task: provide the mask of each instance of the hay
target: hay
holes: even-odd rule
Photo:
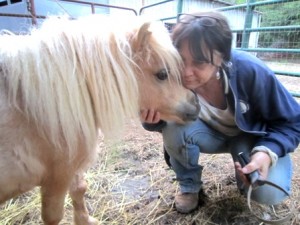
[[[162,148],[162,139],[160,133],[146,132],[139,123],[132,122],[127,125],[126,132],[122,141],[112,144],[104,143],[100,138],[98,147],[99,151],[98,162],[85,174],[89,187],[86,197],[87,204],[91,215],[99,220],[100,224],[133,225],[166,225],[179,224],[184,225],[199,224],[203,225],[238,224],[261,224],[250,213],[247,207],[246,200],[237,191],[235,180],[232,160],[230,155],[201,155],[200,162],[204,166],[203,175],[204,188],[208,198],[205,206],[188,215],[177,213],[174,207],[174,195],[179,189],[173,173],[164,162]],[[24,224],[31,225],[42,224],[40,216],[40,204],[39,189],[37,188],[32,191],[3,204],[0,209],[0,225],[7,225]],[[293,154],[294,164],[293,191],[293,200],[298,214],[300,214],[300,155],[299,151]],[[64,219],[60,224],[65,225],[72,223],[72,206],[68,196],[65,205],[66,209]],[[300,218],[296,216],[289,224],[300,224]]]

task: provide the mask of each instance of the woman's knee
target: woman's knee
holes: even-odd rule
[[[168,122],[168,123],[162,130],[163,138],[165,145],[166,146],[173,147],[184,146],[187,140],[186,139],[187,136],[195,129],[196,129],[195,122],[193,122],[195,121],[184,124],[179,124],[172,122]]]
[[[290,157],[290,155],[286,155],[286,156],[279,158],[275,167],[271,167],[269,171],[269,174],[267,180],[270,182],[275,184],[283,189],[284,191],[281,190],[271,185],[267,184],[261,186],[254,190],[253,191],[251,197],[254,200],[260,203],[271,205],[275,205],[280,203],[282,201],[287,198],[289,193],[290,193],[291,188],[292,172],[292,163]]]
[[[170,123],[162,130],[164,143],[164,147],[168,154],[181,163],[184,167],[189,168],[195,166],[193,165],[198,165],[198,160],[200,152],[199,151],[199,147],[195,144],[189,144],[188,141],[189,137],[192,136],[193,131],[197,129],[197,125],[196,125],[191,122],[186,124],[182,125],[174,123]]]
[[[227,152],[223,149],[228,148],[225,146],[226,138],[224,135],[217,131],[211,128],[204,122],[199,119],[198,120],[186,123],[187,124],[182,125],[174,123],[170,123],[162,130],[163,136],[164,144],[168,152],[169,151],[179,151],[183,148],[190,149],[197,149],[198,152],[201,148],[201,152],[206,153],[216,153]]]
[[[279,189],[270,185],[266,184],[262,186],[261,186],[255,190],[253,190],[251,195],[251,199],[259,203],[269,205],[274,205],[278,204],[288,197],[288,196],[286,193]]]

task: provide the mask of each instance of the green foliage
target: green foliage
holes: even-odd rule
[[[235,5],[243,4],[247,2],[247,0],[224,0],[224,2],[227,2],[231,4],[237,4]]]
[[[299,11],[300,7],[300,0],[294,0],[296,1],[285,2],[266,5],[261,6],[257,6],[254,10],[261,13],[262,19],[261,27],[287,26],[300,25],[300,15]],[[287,48],[300,48],[300,30],[293,29],[293,30],[278,31],[270,32],[260,32],[259,39],[259,46],[262,47]],[[247,0],[223,0],[226,2],[233,4],[242,4],[247,3]],[[264,0],[256,0],[259,1],[266,1]]]
[[[247,0],[225,0],[223,1],[229,3],[234,4],[243,4],[247,2]]]
[[[243,4],[247,2],[247,0],[236,0],[236,2],[235,0],[236,4]]]
[[[261,27],[284,26],[300,25],[300,16],[299,12],[300,2],[299,0],[298,1],[288,2],[262,6],[256,8],[262,15],[262,20]],[[288,31],[260,32],[259,42],[261,47],[270,47],[293,48],[300,48],[300,30],[293,29]]]

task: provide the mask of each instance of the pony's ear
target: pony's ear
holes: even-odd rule
[[[136,53],[137,52],[145,48],[145,46],[148,46],[151,34],[151,31],[149,30],[150,26],[150,22],[145,22],[139,29],[137,32],[137,33],[134,38],[133,49]]]

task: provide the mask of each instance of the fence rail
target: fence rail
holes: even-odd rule
[[[267,26],[260,23],[255,26],[252,23],[254,15],[259,16],[261,20],[265,20],[266,14],[269,14],[271,10],[263,13],[260,11],[261,7],[265,7],[277,5],[280,9],[284,5],[291,3],[299,3],[298,6],[300,6],[300,0],[269,0],[263,1],[249,0],[244,4],[213,8],[225,13],[230,14],[230,12],[237,12],[238,10],[245,15],[243,26],[238,28],[232,28],[232,32],[237,36],[242,37],[240,41],[240,46],[235,46],[235,48],[253,53],[267,63],[272,64],[270,67],[276,75],[280,76],[281,80],[283,83],[288,80],[287,88],[294,97],[300,98],[300,24],[281,24],[281,20],[277,23]],[[288,34],[286,33],[295,34],[295,40],[291,41],[287,40],[284,46],[272,46],[272,41],[268,44],[262,43],[261,39],[265,34],[276,35]],[[181,0],[177,0],[177,13],[187,12],[185,6],[186,1]],[[254,46],[250,44],[250,35],[256,33],[257,38],[256,39],[257,44]],[[164,21],[175,21],[177,15],[160,18]],[[156,7],[156,5],[144,7],[139,13],[142,14],[144,10],[150,7]],[[296,43],[296,47],[288,45],[293,42]],[[295,10],[300,10],[295,7],[290,9],[290,11]],[[274,61],[277,62],[274,66]],[[294,67],[290,66],[291,63]],[[164,3],[165,1],[159,2]],[[232,13],[229,17],[234,14]]]
[[[300,35],[296,35],[300,33],[300,24],[292,25],[285,25],[287,24],[279,25],[253,27],[252,20],[254,13],[261,10],[261,6],[276,6],[280,7],[286,4],[298,2],[300,7],[300,1],[290,0],[275,0],[261,1],[249,0],[247,3],[239,5],[218,8],[218,10],[223,11],[227,11],[235,9],[241,9],[246,10],[245,24],[243,29],[233,29],[232,31],[236,33],[242,33],[242,43],[240,49],[245,51],[254,52],[258,55],[267,55],[274,54],[273,59],[278,55],[288,55],[295,60],[290,60],[286,57],[285,61],[297,61],[298,67],[293,71],[289,71],[288,68],[282,69],[273,69],[276,75],[281,75],[288,76],[298,78],[294,81],[299,85],[295,85],[297,90],[290,91],[294,97],[300,97],[300,71],[300,48],[299,39]],[[272,32],[273,35],[281,33],[281,34],[289,32],[291,37],[292,32],[295,36],[295,42],[298,42],[298,47],[294,48],[290,47],[272,47],[272,45],[265,47],[259,46],[255,48],[249,46],[249,40],[250,34],[255,32],[259,32],[259,37],[268,32]],[[284,59],[279,57],[274,60],[279,63]],[[261,15],[263,21],[265,15]],[[282,20],[276,23],[278,24],[282,23]],[[300,9],[291,9],[292,10],[298,10]],[[258,45],[262,45],[259,42]],[[263,59],[266,61],[269,59]],[[296,87],[299,86],[299,88]]]
[[[243,27],[232,27],[232,31],[236,38],[235,42],[239,42],[239,46],[234,46],[235,48],[250,52],[260,58],[268,64],[271,64],[270,68],[279,76],[289,77],[289,84],[288,88],[293,96],[300,98],[300,23],[284,23],[279,19],[270,23],[265,22],[267,17],[277,6],[280,10],[289,4],[293,4],[296,6],[288,9],[288,13],[278,11],[287,18],[290,16],[291,12],[295,12],[296,17],[299,16],[299,12],[300,0],[248,0],[246,4],[233,5],[213,8],[225,13],[236,12],[239,10],[244,16]],[[154,9],[163,8],[163,5],[174,4],[175,8],[173,15],[163,18],[159,18],[164,21],[175,21],[176,15],[183,12],[184,6],[189,0],[185,1],[181,0],[165,0],[144,6],[137,11],[135,9],[114,5],[95,3],[90,1],[70,0],[55,0],[58,2],[65,2],[83,5],[90,6],[91,13],[96,13],[95,7],[104,7],[128,11],[132,12],[136,15],[140,15],[150,8]],[[28,8],[28,14],[20,14],[16,13],[0,12],[0,17],[17,17],[32,18],[32,25],[36,25],[37,19],[45,19],[46,15],[36,15],[34,4],[38,0],[27,0]],[[258,24],[253,23],[255,17],[260,19]],[[255,36],[256,45],[253,45],[253,36]],[[263,7],[274,7],[267,10]],[[274,20],[279,15],[274,16]],[[278,36],[277,41],[274,37]],[[172,10],[168,8],[168,11]]]

